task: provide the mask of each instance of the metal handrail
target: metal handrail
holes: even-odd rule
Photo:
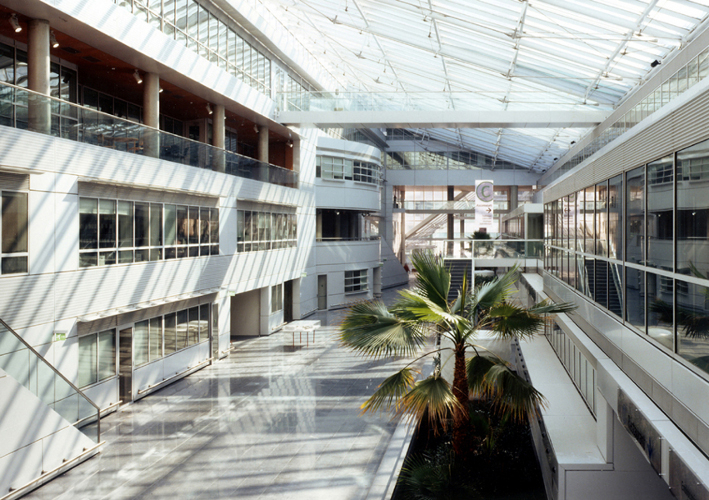
[[[70,381],[17,333],[7,324],[4,320],[0,319],[0,325],[4,326],[8,332],[12,333],[18,341],[22,344],[33,354],[40,360],[56,375],[80,396],[96,409],[97,427],[97,443],[101,442],[100,438],[101,434],[100,425],[100,408],[77,387]],[[76,421],[71,424],[76,424]]]
[[[0,102],[5,102],[12,106],[28,107],[44,100],[51,106],[50,114],[60,116],[66,120],[76,121],[77,127],[75,138],[65,136],[61,137],[70,140],[105,147],[112,147],[105,144],[98,144],[98,138],[108,139],[107,144],[115,145],[114,140],[124,140],[133,139],[139,143],[144,139],[158,138],[158,147],[154,157],[161,159],[198,168],[213,169],[219,162],[225,166],[225,173],[239,177],[248,178],[260,177],[253,180],[291,187],[298,187],[298,172],[254,159],[231,151],[167,132],[142,124],[14,85],[0,81]],[[136,146],[132,152],[126,148],[123,152],[143,155],[145,144]],[[25,93],[29,96],[25,102],[19,101],[14,93]],[[97,138],[96,142],[81,140],[88,133]],[[52,110],[68,108],[75,109],[75,114],[64,111],[57,113]],[[96,123],[87,125],[85,116],[88,112]],[[29,129],[35,132],[52,135],[51,126],[49,131]],[[196,161],[192,162],[187,152],[196,152]],[[114,136],[126,132],[138,137]],[[4,91],[3,87],[15,91],[9,95]],[[172,150],[175,146],[179,149],[174,155]],[[159,142],[163,142],[163,146],[159,148]]]

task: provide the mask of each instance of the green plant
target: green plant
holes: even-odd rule
[[[454,452],[460,457],[468,440],[470,394],[489,400],[496,411],[518,420],[530,414],[536,414],[538,407],[545,404],[543,396],[530,384],[510,369],[506,362],[473,342],[479,330],[492,330],[499,338],[508,339],[532,336],[544,323],[546,315],[573,310],[572,304],[555,304],[543,301],[529,308],[510,303],[508,299],[514,290],[516,267],[503,276],[470,291],[465,279],[455,301],[447,301],[451,278],[450,273],[441,260],[428,253],[412,254],[412,261],[418,273],[414,288],[400,292],[400,298],[389,308],[379,301],[358,303],[350,308],[340,326],[341,342],[362,354],[374,357],[413,356],[424,350],[422,355],[383,381],[363,406],[363,411],[391,410],[420,420],[425,413],[434,427],[445,426],[452,419],[452,439]],[[430,355],[437,355],[438,362],[431,376],[416,382],[416,371],[412,366],[417,360]],[[454,371],[452,384],[440,375],[440,353],[451,350],[454,358]],[[436,339],[435,347],[423,348],[433,334]],[[446,338],[453,347],[442,347],[441,338]],[[466,352],[469,348],[474,355],[466,361]]]

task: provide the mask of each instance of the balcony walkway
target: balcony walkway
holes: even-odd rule
[[[106,417],[102,422],[102,438],[108,442],[99,455],[59,477],[24,498],[29,499],[113,499],[146,498],[171,500],[205,498],[341,500],[366,498],[378,467],[396,426],[387,415],[359,416],[360,406],[383,378],[405,364],[404,359],[391,362],[374,361],[356,356],[339,345],[334,326],[325,326],[316,333],[316,342],[307,347],[291,347],[291,334],[280,332],[269,337],[253,338],[233,343],[230,357],[204,369]],[[309,317],[331,325],[342,315],[341,311]],[[387,290],[384,299],[395,296],[394,290]]]

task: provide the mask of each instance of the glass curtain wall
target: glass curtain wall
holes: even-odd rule
[[[709,177],[709,139],[561,198],[546,203],[544,209],[546,251],[545,260],[549,272],[592,299],[630,326],[701,370],[709,371],[709,277],[709,199],[706,194]]]

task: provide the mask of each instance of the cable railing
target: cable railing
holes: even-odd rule
[[[213,146],[172,134],[89,108],[44,95],[0,81],[0,125],[27,130],[70,140],[200,168],[217,171],[243,178],[294,188],[298,187],[298,173],[288,169],[280,167]]]
[[[79,389],[47,361],[19,335],[0,319],[0,368],[44,403],[55,411],[66,420],[77,427],[86,435],[96,443],[100,443],[100,409]]]

